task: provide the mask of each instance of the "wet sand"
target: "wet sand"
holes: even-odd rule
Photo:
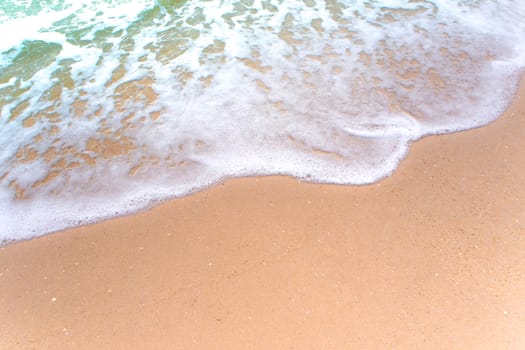
[[[398,170],[391,177],[371,186],[341,186],[308,184],[284,177],[233,179],[190,197],[174,200],[142,213],[70,230],[0,248],[0,349],[64,348],[257,349],[525,349],[525,83],[518,95],[506,114],[488,127],[450,135],[428,137],[415,143]]]

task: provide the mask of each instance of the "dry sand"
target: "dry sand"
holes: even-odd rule
[[[0,349],[67,348],[252,349],[525,349],[525,83],[522,87],[510,110],[493,125],[462,133],[426,138],[417,142],[394,175],[377,184],[362,187],[307,184],[285,177],[234,179],[197,194],[161,205],[149,211],[10,245],[0,249]]]

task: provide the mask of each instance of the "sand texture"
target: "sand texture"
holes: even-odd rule
[[[503,117],[487,127],[450,135],[428,137],[415,143],[407,158],[391,177],[371,186],[341,186],[308,184],[282,177],[233,179],[197,194],[165,203],[145,212],[6,246],[0,249],[0,349],[129,349],[133,348],[194,349],[525,349],[525,83],[514,103]]]

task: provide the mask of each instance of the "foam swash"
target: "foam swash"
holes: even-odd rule
[[[519,78],[525,66],[525,2],[509,0],[231,0],[185,1],[163,0],[51,0],[29,1],[1,0],[0,5],[0,219],[0,242],[30,237],[139,210],[165,199],[186,195],[228,177],[251,175],[287,174],[307,181],[343,184],[368,184],[390,175],[407,152],[410,142],[429,134],[453,132],[487,124],[503,112],[515,94]]]

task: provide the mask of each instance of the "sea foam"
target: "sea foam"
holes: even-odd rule
[[[487,124],[502,113],[512,98],[525,63],[525,2],[506,0],[457,1],[439,0],[322,1],[318,0],[165,1],[53,0],[34,2],[6,0],[0,4],[0,33],[8,33],[0,41],[0,241],[26,238],[69,227],[139,210],[159,201],[191,193],[230,176],[287,174],[307,181],[365,185],[390,175],[407,152],[410,142],[426,135],[458,131]]]

